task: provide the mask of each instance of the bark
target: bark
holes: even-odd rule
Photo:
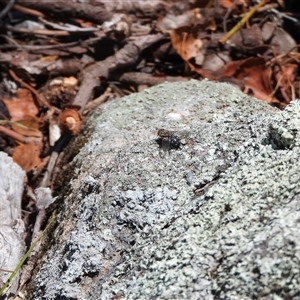
[[[121,49],[113,55],[109,57],[102,61],[96,63],[90,66],[85,69],[82,81],[80,85],[79,90],[74,100],[73,104],[81,106],[81,113],[84,109],[86,104],[91,98],[94,89],[99,83],[101,79],[109,79],[109,78],[113,72],[120,69],[124,69],[128,67],[133,66],[140,60],[140,55],[142,51],[157,42],[165,38],[165,36],[161,34],[151,35],[141,37],[134,41],[126,45]]]
[[[149,74],[136,72],[130,72],[122,74],[120,77],[115,78],[120,82],[135,85],[142,85],[153,86],[166,82],[188,81],[188,79],[183,77],[177,76],[154,76],[153,74]]]
[[[81,18],[85,20],[93,22],[97,24],[101,24],[106,21],[110,20],[112,16],[111,12],[107,11],[103,2],[94,2],[93,4],[85,3],[78,3],[71,0],[61,1],[50,1],[46,0],[38,1],[25,1],[15,1],[20,5],[46,13],[49,13],[56,17],[66,18],[64,17],[73,18]]]

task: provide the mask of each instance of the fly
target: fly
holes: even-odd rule
[[[161,150],[166,151],[170,151],[171,149],[175,149],[175,150],[179,149],[180,145],[181,144],[180,139],[174,132],[163,129],[159,129],[157,134],[158,134],[159,137],[156,140],[157,142],[160,146]],[[160,151],[160,156],[162,156],[162,154]]]

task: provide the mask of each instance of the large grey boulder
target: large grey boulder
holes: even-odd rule
[[[187,83],[166,83],[127,97],[107,103],[90,118],[86,128],[87,142],[70,164],[72,176],[63,185],[69,185],[68,192],[61,195],[63,203],[57,217],[57,225],[50,246],[34,279],[34,299],[289,299],[300,299],[300,189],[299,156],[300,101],[295,101],[282,112],[244,94],[229,85],[204,81],[191,81]],[[174,130],[182,137],[180,149],[168,151],[160,150],[156,140],[158,128]]]

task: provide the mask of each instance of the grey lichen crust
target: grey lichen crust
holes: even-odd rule
[[[70,185],[70,193],[65,197],[52,244],[35,279],[34,299],[127,299],[282,299],[288,297],[299,300],[300,272],[299,266],[300,198],[299,158],[300,153],[298,127],[299,101],[295,102],[282,112],[243,94],[230,85],[203,81],[191,81],[187,83],[163,84],[142,92],[108,103],[90,118],[87,130],[93,134],[73,161],[76,173]],[[180,149],[163,152],[155,141],[158,128],[176,131],[182,142]]]

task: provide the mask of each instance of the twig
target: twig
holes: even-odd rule
[[[33,249],[28,258],[24,267],[22,271],[21,278],[20,276],[19,291],[24,286],[27,281],[31,278],[32,272],[36,264],[36,262],[38,258],[38,251],[39,253],[41,242],[40,244],[40,240]],[[46,214],[45,208],[42,208],[38,210],[38,214],[36,218],[36,219],[32,236],[32,240],[34,240],[37,238],[40,231],[42,225],[45,220]]]
[[[26,83],[21,79],[20,79],[10,68],[9,73],[14,80],[18,82],[24,87],[31,91],[34,95],[39,105],[41,106],[45,105],[48,109],[51,109],[52,107],[48,102],[44,100],[36,90],[28,84]]]
[[[49,14],[60,16],[75,18],[79,18],[96,23],[97,24],[101,24],[106,21],[110,20],[112,17],[112,12],[106,9],[106,7],[103,3],[99,3],[99,5],[97,5],[99,1],[94,1],[94,4],[84,3],[80,3],[83,1],[75,1],[77,2],[69,1],[54,0],[52,1],[32,1],[16,0],[16,2],[27,7],[35,10],[47,12]]]
[[[32,181],[32,182],[36,180],[41,174],[44,170],[48,163],[50,159],[50,155],[42,159],[42,161],[37,167],[35,170],[35,171],[31,179]]]
[[[13,273],[13,271],[11,270],[4,269],[0,268],[0,271],[3,272]]]
[[[272,4],[268,4],[263,7],[258,9],[257,12],[263,12],[267,10],[271,10],[272,11],[279,7],[279,4],[277,3],[270,3]]]
[[[82,113],[84,109],[86,104],[90,99],[92,95],[94,89],[99,83],[99,79],[104,78],[108,79],[112,72],[135,64],[139,61],[141,52],[148,47],[157,42],[165,38],[165,36],[161,34],[155,35],[148,35],[140,38],[126,45],[116,53],[114,55],[107,58],[103,61],[95,63],[96,64],[90,66],[84,71],[84,75],[78,92],[73,103],[75,105],[81,106],[80,113]]]
[[[16,42],[13,38],[8,37],[7,35],[1,34],[0,35],[0,36],[4,38],[15,45],[16,46],[22,46],[20,44]]]
[[[0,132],[1,132],[6,135],[14,139],[15,140],[25,144],[37,142],[40,142],[40,138],[34,137],[27,137],[16,132],[12,130],[0,125]]]
[[[110,81],[110,86],[114,92],[118,95],[118,99],[120,97],[122,97],[126,96],[126,92],[118,87],[116,82]]]
[[[51,176],[59,154],[65,145],[70,141],[71,138],[72,137],[66,134],[65,134],[61,136],[61,137],[56,143],[52,152],[50,158],[44,177],[40,185],[40,187],[48,187],[50,186],[50,182]]]
[[[281,54],[277,55],[273,55],[275,56],[267,62],[267,66],[273,64],[271,63],[275,63],[280,59],[285,59],[283,58],[291,54],[295,54],[299,55],[300,54],[292,51],[295,49],[298,51],[298,47],[300,47],[300,44],[296,44],[298,45],[292,47],[288,52]],[[282,62],[283,64],[287,62]]]
[[[5,26],[8,31],[31,34],[42,35],[60,36],[68,36],[70,35],[69,32],[65,31],[58,31],[42,29],[33,29],[35,30],[24,28],[18,28],[8,25]]]
[[[46,188],[40,187],[35,189],[34,193],[30,196],[35,200],[36,206],[38,210],[38,214],[36,218],[32,235],[32,241],[37,238],[41,230],[41,228],[46,218],[46,210],[55,200],[51,194],[51,188]],[[32,273],[36,264],[39,255],[39,251],[41,246],[41,242],[38,242],[35,247],[30,254],[22,271],[20,278],[18,291],[20,291],[26,283],[32,276]]]
[[[46,16],[42,13],[36,10],[27,8],[23,6],[16,4],[14,4],[13,7],[13,9],[22,13],[31,15],[37,17],[44,17]],[[6,1],[0,0],[1,3],[6,3]]]
[[[102,95],[95,99],[87,103],[83,112],[83,115],[87,115],[90,111],[95,109],[98,106],[106,101],[109,97],[112,92],[112,90],[109,86]]]
[[[15,0],[9,0],[5,7],[0,13],[0,21],[4,16],[8,15],[7,14],[10,10],[14,4],[15,2]]]
[[[234,0],[232,4],[228,9],[224,17],[223,22],[223,30],[226,35],[227,32],[227,20],[232,11],[236,4],[236,0]]]
[[[79,27],[74,25],[68,24],[67,24],[64,26],[56,24],[52,22],[50,22],[42,18],[39,18],[39,21],[44,24],[48,25],[54,28],[55,29],[61,30],[74,33],[81,32],[92,32],[99,31],[99,28],[92,27],[84,28]]]
[[[79,45],[83,46],[91,44],[96,42],[102,39],[105,35],[98,37],[91,38],[87,40],[83,41],[77,41],[68,43],[52,45],[22,45],[18,44],[15,40],[4,35],[0,35],[2,36],[13,43],[15,44],[13,45],[0,45],[0,49],[13,49],[18,48],[31,51],[46,50],[56,49],[63,48],[68,49],[66,48],[71,47]]]
[[[224,37],[219,40],[220,43],[225,44],[227,41],[229,39],[249,20],[258,9],[269,1],[270,0],[262,0],[262,1],[252,8],[237,24],[237,25],[232,28]]]
[[[27,258],[33,250],[37,244],[43,236],[50,226],[51,223],[50,222],[47,226],[31,246],[23,257],[18,264],[14,270],[11,275],[7,280],[3,286],[0,290],[0,296],[1,296],[12,280],[16,275],[21,268]]]
[[[118,79],[118,81],[125,83],[133,84],[138,85],[144,84],[149,86],[153,86],[164,82],[170,82],[187,81],[190,79],[178,76],[154,76],[151,74],[144,73],[138,72],[126,72],[128,73],[123,73]]]

